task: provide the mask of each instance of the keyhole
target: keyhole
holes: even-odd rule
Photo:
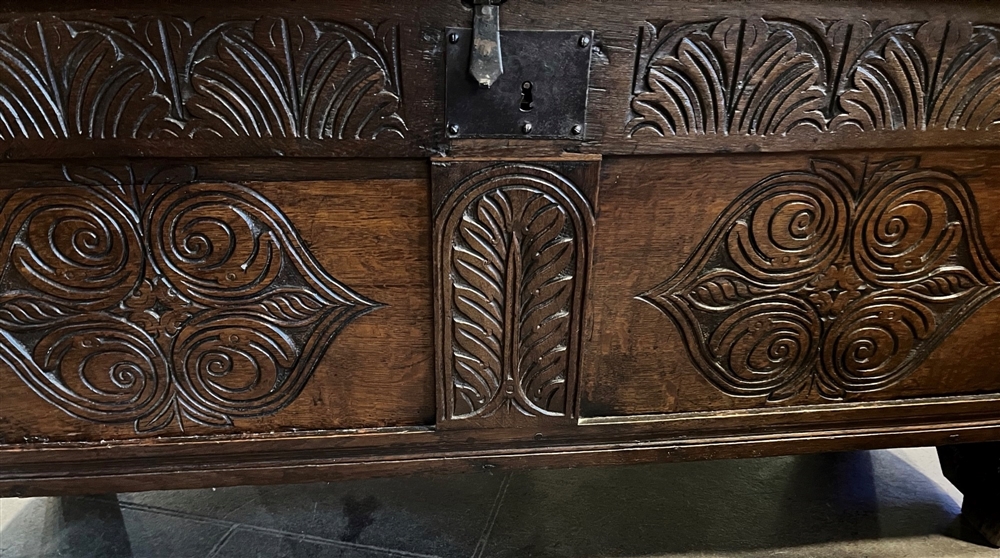
[[[522,96],[520,106],[520,110],[523,112],[529,112],[534,109],[533,102],[532,83],[529,81],[525,81],[522,85]]]

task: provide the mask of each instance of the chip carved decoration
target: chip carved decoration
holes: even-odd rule
[[[1000,24],[977,24],[954,21],[794,20],[780,17],[724,18],[694,22],[648,23],[640,32],[630,118],[625,130],[629,137],[643,138],[709,134],[728,135],[783,135],[802,130],[816,132],[902,130],[966,130],[995,131],[1000,129]]]
[[[751,187],[725,210],[692,256],[673,277],[639,296],[661,310],[679,326],[694,364],[705,378],[728,395],[782,401],[811,389],[830,401],[883,390],[910,375],[945,337],[982,305],[1000,295],[1000,268],[987,250],[973,193],[961,178],[947,169],[925,167],[914,157],[859,164],[850,161],[814,159],[808,169],[774,174]]]
[[[261,417],[278,411],[293,401],[304,388],[328,346],[350,322],[380,306],[336,281],[317,263],[285,215],[263,195],[240,184],[199,182],[194,167],[161,168],[140,176],[131,167],[115,171],[99,168],[65,169],[65,181],[10,191],[0,206],[0,361],[44,400],[75,417],[99,423],[131,423],[138,434],[191,425],[232,427],[234,418]]]
[[[578,186],[552,168],[524,163],[503,163],[484,167],[459,180],[437,212],[435,231],[435,260],[438,288],[438,365],[442,399],[439,406],[441,421],[512,426],[536,419],[574,418],[586,278],[590,263],[591,237],[594,225],[593,207]]]
[[[98,20],[69,20],[47,15],[0,22],[0,140],[57,138],[130,139],[185,137],[243,137],[330,140],[366,140],[405,135],[407,128],[402,116],[398,25],[309,20],[302,17],[213,22],[154,16]]]

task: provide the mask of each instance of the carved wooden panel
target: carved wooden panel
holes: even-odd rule
[[[402,116],[398,26],[393,24],[347,23],[292,17],[265,16],[254,20],[213,21],[200,18],[148,17],[81,19],[31,16],[0,22],[0,140],[49,138],[122,139],[189,137],[296,138],[326,140],[372,140],[384,136],[403,136],[407,129]]]
[[[435,218],[434,233],[439,391],[439,421],[478,425],[514,425],[549,418],[574,418],[584,302],[591,255],[599,160],[589,159],[581,161],[516,162],[438,162],[434,173]]]
[[[803,20],[777,16],[764,18],[723,18],[650,24],[641,29],[628,135],[640,137],[703,134],[734,135],[785,135],[799,128],[822,132],[842,130],[966,130],[997,131],[1000,127],[1000,23],[949,21],[811,19]]]
[[[726,209],[696,251],[674,276],[640,296],[671,317],[682,329],[692,360],[705,377],[730,396],[767,396],[770,401],[784,400],[810,388],[829,399],[843,399],[847,393],[877,392],[905,378],[958,325],[982,305],[1000,294],[1000,268],[985,247],[976,201],[964,179],[946,168],[921,166],[918,156],[893,159],[864,161],[813,159],[809,168],[777,173],[752,186]]]
[[[0,204],[0,360],[41,398],[76,418],[103,423],[132,423],[136,433],[154,432],[176,425],[230,426],[236,417],[257,417],[277,412],[297,398],[332,340],[353,320],[381,306],[338,282],[319,265],[288,219],[274,203],[251,188],[234,183],[198,181],[195,166],[164,167],[139,176],[132,169],[66,168],[64,180],[10,191]]]

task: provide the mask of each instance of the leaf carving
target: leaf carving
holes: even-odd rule
[[[278,289],[263,298],[258,302],[261,312],[267,317],[283,325],[297,327],[309,324],[319,317],[324,311],[329,309],[331,302],[323,300],[319,297],[307,291],[288,289]]]
[[[18,293],[6,300],[0,301],[0,327],[16,329],[26,329],[50,326],[52,323],[72,316],[75,312],[45,298],[33,295]]]
[[[1000,124],[1000,26],[959,21],[892,21],[857,19],[798,21],[781,18],[748,17],[689,22],[647,23],[641,27],[630,115],[625,131],[629,137],[696,135],[786,135],[802,130],[827,134],[848,127],[864,130],[995,130]]]
[[[192,70],[191,84],[197,94],[189,104],[192,114],[203,120],[195,131],[221,136],[286,137],[321,139],[375,139],[384,133],[403,137],[406,127],[399,114],[400,98],[396,44],[398,30],[391,26],[373,31],[374,37],[340,23],[313,21],[303,18],[262,18],[250,26],[239,22],[220,26],[201,41]],[[376,45],[380,37],[390,48]]]
[[[503,417],[565,416],[571,413],[574,367],[581,306],[581,266],[586,265],[586,232],[589,228],[589,216],[576,209],[583,204],[570,182],[542,168],[518,165],[497,165],[469,178],[452,195],[459,202],[446,206],[438,233],[444,257],[439,260],[450,280],[442,283],[447,302],[444,352],[448,363],[447,388],[450,393],[446,419],[488,418],[502,412]]]
[[[824,100],[824,92],[821,86],[826,77],[828,63],[824,49],[807,26],[796,22],[730,18],[711,22],[668,25],[661,29],[650,26],[644,27],[644,35],[649,35],[643,78],[638,83],[632,105],[634,116],[628,130],[630,137],[645,129],[660,136],[698,134],[784,134],[799,126],[808,126],[822,130],[825,125],[818,112]]]
[[[255,21],[193,19],[159,16],[71,20],[45,15],[0,21],[0,140],[67,138],[108,139],[183,138],[197,136],[285,137],[324,140],[373,140],[382,136],[402,136],[408,131],[402,115],[398,25],[317,21],[301,18],[262,17]]]
[[[453,259],[458,281],[454,290],[454,306],[462,318],[455,321],[456,339],[455,354],[460,357],[457,369],[458,391],[464,396],[461,416],[474,413],[482,406],[485,416],[495,412],[487,403],[501,404],[504,399],[496,397],[498,389],[516,390],[515,403],[522,412],[546,414],[563,404],[569,314],[575,241],[567,227],[567,216],[556,200],[536,190],[509,188],[491,192],[478,200],[465,214],[459,226],[459,236],[466,244],[453,250]]]
[[[175,134],[180,128],[172,117],[175,106],[153,44],[145,44],[110,26],[48,18],[20,18],[0,25],[0,139],[84,137],[98,139],[123,138],[146,138]]]
[[[960,267],[943,268],[936,273],[910,286],[910,290],[920,297],[932,300],[947,300],[961,296],[982,285],[978,279],[967,269]]]
[[[831,124],[831,129],[850,124],[865,129],[935,129],[991,130],[1000,122],[1000,28],[995,25],[974,25],[958,23],[916,22],[875,28],[861,47],[854,62],[843,70],[851,85],[841,97],[845,113],[837,116]]]
[[[708,309],[722,309],[734,306],[766,291],[754,286],[745,278],[736,273],[725,270],[719,270],[718,272],[708,274],[692,287],[687,296],[695,304]]]

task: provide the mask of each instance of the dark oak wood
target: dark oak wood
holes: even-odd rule
[[[577,391],[585,294],[590,271],[598,190],[600,161],[597,157],[507,161],[435,160],[433,172],[432,197],[435,217],[434,258],[437,309],[438,417],[439,426],[479,424],[512,427],[526,422],[541,426],[554,419],[577,419]]]
[[[201,6],[179,1],[103,2],[97,8],[79,0],[17,0],[0,7],[0,32],[8,39],[0,53],[7,66],[0,132],[7,157],[151,155],[419,156],[471,154],[466,142],[449,142],[442,122],[444,81],[425,78],[443,75],[444,28],[471,25],[472,9],[458,1],[424,0],[413,2],[227,2]],[[567,142],[569,150],[608,154],[726,151],[789,151],[803,148],[904,147],[915,145],[996,145],[1000,14],[991,2],[969,0],[943,5],[921,1],[747,2],[694,3],[677,0],[627,1],[614,10],[601,0],[543,3],[512,0],[501,11],[505,29],[594,29],[596,34],[586,142]]]
[[[2,350],[3,438],[7,443],[123,438],[144,434],[210,434],[216,431],[264,432],[429,424],[434,418],[433,380],[431,374],[429,289],[426,166],[412,168],[411,178],[369,179],[366,163],[353,172],[336,164],[327,171],[316,166],[259,177],[245,185],[224,180],[246,172],[241,165],[209,165],[203,176],[198,165],[102,164],[33,169],[39,175],[33,184],[9,191],[3,197],[4,294],[0,299],[0,321],[9,336]],[[55,222],[66,228],[48,233]],[[333,180],[314,180],[324,173]]]
[[[994,361],[1000,337],[996,254],[1000,254],[1000,232],[994,225],[999,182],[992,152],[866,152],[826,153],[821,155],[630,158],[605,158],[592,287],[594,341],[585,345],[582,416],[649,414],[821,404],[827,401],[869,401],[937,395],[1000,393]]]
[[[501,30],[580,31],[592,53],[585,132],[576,140],[461,138],[445,122],[445,29],[471,26],[472,8],[461,0],[362,1],[7,0],[0,16],[0,495],[37,495],[266,483],[483,468],[568,466],[751,456],[901,446],[1000,443],[1000,9],[990,1],[553,1],[509,0],[500,9]],[[953,480],[993,462],[966,447],[943,451]],[[973,496],[965,512],[989,534],[994,505]],[[959,487],[993,485],[981,475]]]

